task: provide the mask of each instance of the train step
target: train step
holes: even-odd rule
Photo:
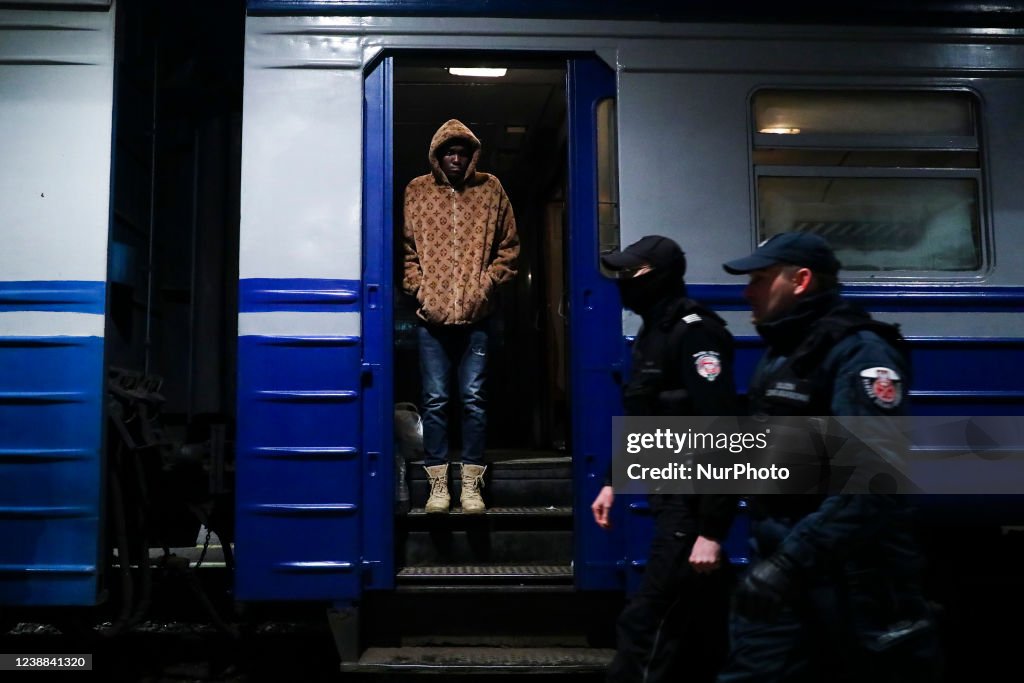
[[[621,592],[581,592],[573,589],[570,566],[538,566],[530,567],[490,567],[485,571],[502,573],[493,581],[460,583],[449,576],[445,587],[428,581],[439,581],[439,576],[422,574],[427,583],[421,584],[407,576],[399,578],[399,590],[383,593],[368,593],[360,610],[362,617],[361,647],[375,649],[377,654],[361,659],[364,649],[342,653],[342,659],[352,666],[374,662],[374,671],[388,672],[387,660],[396,672],[405,664],[421,673],[437,672],[429,666],[417,667],[432,661],[438,666],[453,666],[458,673],[471,673],[479,666],[487,670],[509,668],[495,673],[525,672],[532,665],[549,666],[552,673],[567,673],[572,669],[573,657],[555,658],[554,653],[592,656],[603,648],[614,648],[615,637],[614,624],[625,600]],[[463,577],[479,569],[450,567],[448,573]],[[593,670],[601,669],[608,661],[600,657]],[[503,659],[487,653],[500,649]],[[384,658],[381,653],[403,656]],[[409,653],[421,653],[423,657],[411,657]]]
[[[341,671],[346,672],[391,674],[441,674],[445,675],[496,674],[593,674],[605,670],[615,652],[609,649],[577,647],[436,647],[370,647],[356,662],[342,662]]]
[[[522,506],[502,506],[490,507],[484,512],[484,517],[500,517],[504,518],[517,517],[546,517],[551,518],[572,517],[572,506],[558,506],[554,505],[544,506]],[[410,509],[406,516],[415,518],[427,517],[424,507]],[[456,506],[452,507],[448,514],[456,516],[464,516],[462,508],[458,506],[455,500]],[[480,517],[478,515],[464,515],[468,518]],[[443,519],[443,516],[434,515],[434,519]]]
[[[438,565],[415,567],[406,567],[397,572],[396,579],[399,586],[431,584],[463,585],[471,583],[484,583],[490,585],[501,583],[571,583],[573,576],[572,565],[562,564],[509,565],[505,564],[473,565]]]
[[[484,497],[489,509],[483,514],[469,515],[462,512],[459,500],[461,489],[458,454],[454,454],[454,466],[449,468],[449,487],[453,505],[448,514],[426,514],[423,507],[428,494],[428,480],[421,462],[410,462],[407,470],[413,508],[405,514],[396,515],[395,537],[397,566],[432,572],[432,567],[455,566],[500,566],[547,565],[568,566],[572,559],[573,510],[571,458],[556,451],[495,450],[487,453],[489,466],[485,478]],[[482,583],[493,579],[478,569],[473,575]],[[438,580],[448,583],[451,577],[442,575]],[[454,580],[464,584],[465,577]]]

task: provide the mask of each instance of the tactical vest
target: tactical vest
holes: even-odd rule
[[[833,393],[834,371],[823,364],[829,353],[844,338],[864,330],[872,331],[893,346],[906,360],[905,343],[897,326],[872,320],[859,310],[849,306],[840,306],[813,324],[808,336],[788,357],[764,360],[755,374],[749,392],[751,413],[755,415],[797,416],[830,415]]]
[[[684,298],[680,300],[662,322],[644,330],[637,338],[632,351],[630,380],[622,392],[626,415],[641,416],[647,415],[654,416],[689,415],[694,414],[692,399],[684,387],[678,360],[678,350],[687,331],[693,325],[705,324],[716,325],[721,324],[718,316],[691,299]]]

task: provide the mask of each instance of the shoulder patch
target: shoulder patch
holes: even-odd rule
[[[702,319],[699,315],[695,313],[691,313],[683,317],[682,321],[688,324],[692,324],[701,321]]]
[[[721,373],[721,363],[719,353],[715,351],[701,351],[693,354],[695,368],[697,374],[709,382],[714,382]]]
[[[860,371],[861,385],[866,397],[877,406],[884,409],[893,409],[900,405],[903,397],[902,382],[900,375],[893,369],[886,367],[873,367]]]

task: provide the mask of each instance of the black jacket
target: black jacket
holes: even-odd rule
[[[802,416],[898,416],[906,411],[905,391],[909,375],[908,363],[901,349],[903,341],[895,327],[873,321],[867,313],[830,291],[804,299],[788,316],[757,327],[769,347],[756,369],[748,395],[753,414]],[[781,550],[806,572],[852,565],[882,567],[890,571],[913,570],[917,562],[909,534],[909,514],[901,495],[847,494],[826,495],[765,495],[751,500],[753,514],[762,521],[753,528],[762,554]],[[881,431],[892,427],[888,420],[870,421]],[[825,461],[831,455],[824,451],[820,456]]]
[[[630,379],[622,391],[626,414],[636,416],[709,415],[735,415],[737,410],[736,390],[734,378],[734,342],[723,321],[718,315],[679,293],[663,299],[644,315],[644,322],[633,344]],[[684,507],[686,521],[697,534],[720,541],[727,534],[736,510],[737,497],[728,495],[695,495],[659,494],[650,496],[651,508]]]

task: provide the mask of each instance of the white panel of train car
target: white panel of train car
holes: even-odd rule
[[[362,50],[352,39],[275,32],[273,22],[248,20],[244,79],[240,256],[240,278],[313,278],[359,280],[361,260],[362,112],[363,85]]]
[[[718,74],[651,73],[621,72],[619,82],[621,241],[627,245],[646,234],[657,233],[673,236],[688,254],[687,280],[704,283],[729,281],[720,266],[727,249],[742,253],[752,244],[748,159],[746,101],[750,86],[747,78]]]
[[[0,281],[83,281],[102,282],[106,280],[109,213],[113,82],[113,37],[115,12],[61,12],[0,10],[0,150],[0,198],[4,243],[0,251]]]

